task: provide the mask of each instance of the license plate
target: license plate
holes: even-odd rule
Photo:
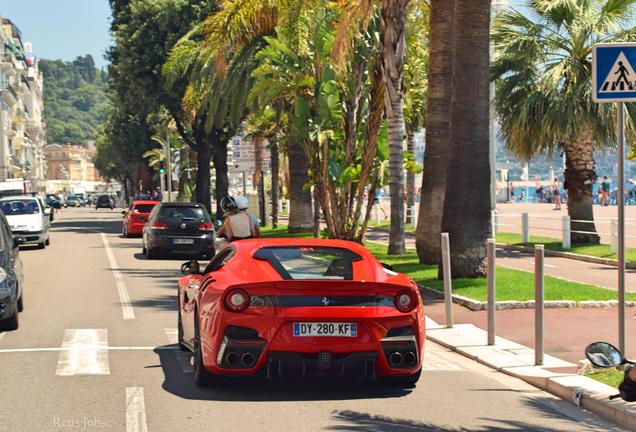
[[[357,337],[357,323],[335,323],[331,322],[329,323],[293,323],[293,332],[294,336],[302,337],[307,336],[325,336],[348,337]]]
[[[194,244],[194,239],[189,239],[175,238],[177,239],[173,239],[173,244]]]

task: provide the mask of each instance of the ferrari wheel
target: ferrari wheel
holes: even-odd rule
[[[190,351],[188,347],[183,343],[183,331],[181,315],[181,308],[179,303],[179,299],[177,299],[178,303],[178,344],[181,351]]]
[[[415,387],[417,382],[420,378],[421,373],[421,369],[416,372],[416,373],[408,375],[392,377],[387,377],[385,381],[391,385],[409,389]]]
[[[194,380],[197,385],[203,387],[207,387],[217,383],[220,377],[213,374],[206,370],[203,363],[202,354],[201,343],[198,326],[198,322],[195,321],[195,336],[194,347],[195,349],[193,355],[194,359],[193,370]]]

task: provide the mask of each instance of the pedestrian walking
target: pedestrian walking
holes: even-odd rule
[[[610,190],[611,185],[609,180],[607,176],[603,176],[603,182],[601,183],[600,192],[600,203],[602,206],[606,206],[609,204],[610,192],[611,188]]]
[[[374,204],[377,204],[382,212],[385,220],[389,218],[383,206],[382,199],[384,193],[384,189],[382,187],[378,187],[375,191],[374,198]]]
[[[558,178],[554,178],[553,192],[553,196],[555,204],[555,206],[554,210],[561,210],[561,203],[560,184]]]

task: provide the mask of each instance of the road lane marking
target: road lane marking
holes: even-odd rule
[[[144,391],[142,387],[126,387],[126,432],[147,432],[146,417],[144,395]]]
[[[66,329],[62,346],[63,350],[59,354],[57,366],[56,375],[61,376],[90,375],[110,375],[108,355],[108,334],[106,329]]]
[[[70,351],[73,349],[69,347],[43,347],[39,348],[22,348],[4,349],[0,349],[0,354],[7,353],[19,353],[42,352],[57,352]],[[179,348],[174,346],[123,346],[119,347],[106,347],[102,350],[109,351],[123,351],[146,350],[160,350],[162,351],[179,350]]]
[[[124,320],[136,319],[127,288],[121,272],[119,271],[119,267],[109,243],[107,237],[104,233],[101,233],[102,239],[106,253],[115,281],[119,297],[122,310],[122,315]]]
[[[178,342],[178,332],[177,328],[164,328],[164,332],[168,340],[168,343],[173,344],[179,343]]]

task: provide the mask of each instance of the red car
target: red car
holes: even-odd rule
[[[154,207],[160,201],[142,200],[133,201],[127,210],[122,211],[123,217],[123,222],[122,235],[125,237],[129,237],[133,235],[141,235],[143,232],[143,228],[147,221],[150,213]]]
[[[184,263],[181,271],[186,274],[178,282],[178,336],[180,348],[194,352],[194,378],[198,385],[212,385],[223,376],[250,376],[262,373],[268,377],[345,376],[384,380],[406,387],[413,387],[420,377],[425,336],[425,326],[423,306],[416,284],[407,276],[393,271],[382,264],[361,245],[349,241],[314,239],[246,239],[230,243],[218,253],[201,272],[196,261]]]

